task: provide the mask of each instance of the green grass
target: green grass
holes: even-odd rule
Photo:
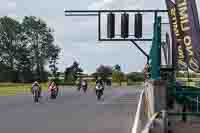
[[[25,94],[30,93],[31,84],[14,83],[0,83],[0,96],[11,96],[19,94]],[[41,86],[42,86],[42,90],[45,91],[47,90],[48,84],[46,83],[42,83]]]
[[[13,96],[19,94],[29,94],[30,92],[31,84],[15,83],[0,83],[0,96]],[[48,83],[43,83],[41,84],[42,88],[43,91],[47,91]],[[95,82],[89,82],[88,85],[89,83],[89,88],[92,89],[96,88],[95,87]],[[119,83],[114,82],[113,81],[112,86],[118,88],[116,87],[120,87],[119,84]],[[121,87],[126,86],[127,86],[127,83],[125,82],[123,82]],[[134,84],[130,84],[133,85],[137,85],[136,83],[132,83]]]

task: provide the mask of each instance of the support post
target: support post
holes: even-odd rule
[[[100,42],[101,38],[101,14],[102,13],[98,12],[98,39]]]
[[[151,75],[151,79],[155,80],[159,80],[160,78],[160,73],[161,57],[161,16],[157,17],[157,13],[155,13],[155,17],[154,30],[153,42],[152,47],[150,53],[150,67]]]
[[[167,133],[167,126],[168,128],[167,119],[167,112],[168,111],[164,110],[162,112],[162,118],[163,122],[162,133]]]
[[[199,112],[199,97],[197,95],[197,112]]]

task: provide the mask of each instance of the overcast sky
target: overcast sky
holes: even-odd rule
[[[47,22],[47,24],[55,30],[54,34],[55,38],[55,43],[61,47],[62,49],[59,62],[59,67],[60,71],[64,71],[65,68],[73,63],[74,59],[80,62],[81,66],[85,71],[90,73],[95,71],[97,66],[101,64],[112,65],[116,64],[120,64],[123,71],[127,72],[136,71],[140,71],[143,67],[147,59],[133,46],[128,42],[123,42],[119,43],[113,42],[106,43],[97,41],[97,24],[96,18],[78,17],[64,17],[64,9],[102,9],[165,9],[165,0],[1,0],[0,9],[0,16],[9,16],[14,18],[20,20],[25,16],[30,16],[30,15],[39,17]],[[151,20],[151,16],[147,16],[144,23],[145,23],[144,30],[150,32],[152,29]],[[152,43],[140,43],[141,47],[145,49],[149,53],[150,44]],[[200,8],[200,1],[197,0],[198,6]],[[198,9],[200,13],[200,9],[198,8]]]

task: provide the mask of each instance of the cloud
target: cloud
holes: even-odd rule
[[[134,71],[138,71],[142,69],[146,59],[141,53],[134,45],[130,47],[131,43],[127,42],[97,42],[97,21],[96,17],[65,17],[63,10],[64,8],[69,9],[85,10],[86,9],[165,9],[165,0],[155,0],[62,0],[58,1],[50,0],[1,0],[0,9],[0,16],[8,15],[14,18],[21,19],[27,15],[31,15],[39,17],[46,21],[48,25],[56,31],[54,33],[56,42],[62,49],[60,60],[59,69],[63,71],[65,67],[71,65],[74,60],[78,60],[83,68],[89,72],[95,71],[96,67],[101,64],[120,64],[123,70],[127,72]],[[152,37],[153,22],[149,20],[153,19],[153,16],[146,15],[144,19],[144,34]],[[150,49],[151,42],[142,42],[138,44],[148,53]],[[116,26],[119,34],[120,32],[120,20]],[[200,13],[200,0],[195,0],[198,4],[198,9]],[[102,19],[102,25],[106,24],[106,19]],[[106,30],[105,25],[102,30],[105,36]],[[132,33],[134,30],[134,26],[132,25],[130,26]],[[134,19],[130,18],[132,24]]]
[[[98,1],[92,2],[88,7],[88,9],[133,9],[142,8],[140,7],[144,4],[144,0],[100,0]]]
[[[8,1],[7,6],[9,10],[15,10],[17,7],[17,3],[13,1]]]
[[[88,9],[100,9],[106,5],[112,4],[114,0],[100,0],[95,2],[93,2],[90,6],[89,4]]]

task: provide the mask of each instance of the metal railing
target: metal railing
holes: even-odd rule
[[[193,108],[195,104],[196,112],[199,113],[199,105],[200,101],[199,100],[199,96],[194,97],[194,98],[187,96],[187,99],[191,100],[190,101],[195,103],[196,104],[191,103],[190,105],[192,109]]]
[[[144,101],[144,89],[140,95],[139,104],[138,102],[137,110],[134,122],[132,130],[132,133],[141,133],[142,129],[141,116],[142,118],[141,113],[143,110],[142,111],[144,104],[143,105]]]
[[[153,128],[154,124],[155,119],[156,120],[160,113],[158,112],[159,113],[155,113],[147,123],[141,133],[150,133],[152,128]]]
[[[157,117],[160,113],[156,113],[152,115],[150,114],[154,113],[150,111],[152,111],[150,106],[151,106],[149,103],[151,99],[148,99],[148,95],[144,93],[150,93],[148,92],[144,92],[147,90],[143,90],[140,95],[139,102],[138,104],[136,113],[134,122],[132,130],[132,133],[141,133],[146,132],[144,133],[149,133],[153,125],[153,124]]]

